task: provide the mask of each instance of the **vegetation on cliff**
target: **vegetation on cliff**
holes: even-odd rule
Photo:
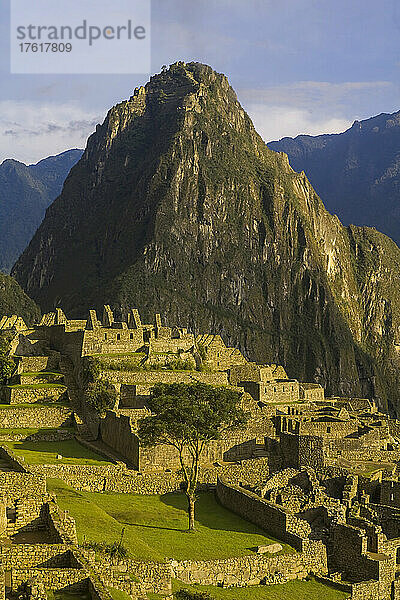
[[[27,296],[13,277],[0,273],[0,318],[4,315],[10,316],[14,314],[21,316],[28,325],[38,320],[40,316],[40,310],[33,300]]]

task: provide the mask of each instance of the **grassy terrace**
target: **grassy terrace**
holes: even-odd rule
[[[65,401],[56,400],[58,401],[40,402],[29,403],[9,404],[0,404],[0,410],[15,409],[24,409],[29,408],[34,409],[41,408],[60,407],[71,408],[71,405]]]
[[[74,427],[70,427],[48,428],[44,427],[42,428],[0,428],[0,435],[13,435],[11,434],[20,435],[27,435],[25,436],[41,433],[54,433],[60,431],[74,431]]]
[[[343,600],[349,597],[348,592],[343,592],[318,582],[312,579],[308,581],[291,581],[284,584],[265,586],[252,586],[245,588],[223,588],[211,586],[191,586],[175,581],[174,584],[174,591],[181,589],[185,589],[195,592],[207,592],[214,600],[320,600],[322,597],[325,600]],[[149,600],[159,600],[163,596],[156,594],[148,594]]]
[[[254,547],[275,542],[276,540],[268,537],[264,531],[222,507],[217,503],[212,493],[200,493],[197,505],[196,533],[187,533],[186,499],[183,494],[173,493],[157,496],[145,496],[128,494],[77,492],[59,480],[48,479],[48,490],[56,493],[60,507],[69,511],[76,521],[79,542],[90,541],[112,543],[119,540],[122,528],[126,527],[123,543],[132,557],[150,560],[163,560],[167,557],[178,559],[213,559],[252,554]],[[292,548],[283,544],[285,552],[295,552]]]
[[[67,389],[65,385],[64,384],[50,383],[36,383],[32,384],[13,384],[6,387],[8,387],[14,389],[30,389],[51,388],[58,388]]]
[[[92,465],[106,465],[111,463],[107,459],[89,449],[72,439],[72,440],[57,441],[53,442],[47,441],[17,441],[13,442],[9,441],[2,443],[8,447],[18,456],[23,457],[28,464],[69,464]],[[61,455],[63,459],[56,459],[57,455]]]

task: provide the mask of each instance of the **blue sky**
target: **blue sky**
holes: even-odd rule
[[[162,65],[180,60],[204,62],[227,75],[245,109],[249,112],[258,130],[266,141],[300,133],[313,134],[344,131],[355,119],[362,119],[379,113],[400,110],[400,2],[395,0],[217,0],[152,0],[152,73],[158,72]],[[147,75],[11,75],[9,64],[9,0],[0,0],[0,160],[11,157],[28,163],[72,147],[83,147],[87,137],[104,117],[109,107],[131,95],[133,88],[147,81]],[[61,11],[66,0],[56,0]],[[82,0],[82,4],[95,1]]]

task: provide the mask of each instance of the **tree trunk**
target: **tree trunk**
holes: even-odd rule
[[[195,529],[195,500],[194,496],[187,495],[188,503],[188,509],[189,527],[189,531],[194,531]]]

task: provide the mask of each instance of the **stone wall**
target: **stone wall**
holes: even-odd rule
[[[49,356],[25,356],[17,357],[18,363],[18,367],[17,371],[19,374],[25,372],[30,373],[34,372],[47,371],[55,372],[59,367],[59,353],[54,353]]]
[[[6,387],[3,391],[3,398],[5,403],[10,405],[29,404],[44,402],[57,402],[64,398],[65,398],[67,389],[64,385],[46,385],[46,387],[22,386],[21,387],[17,386]]]
[[[100,435],[103,442],[122,456],[127,462],[131,466],[136,469],[142,468],[139,465],[139,440],[137,436],[133,431],[130,418],[124,415],[118,415],[113,411],[107,411],[105,418],[102,418],[100,422]]]
[[[301,466],[309,466],[317,470],[324,466],[324,462],[323,441],[321,437],[304,435],[302,436],[289,433],[280,433],[280,448],[284,465],[290,467],[298,468]]]
[[[303,549],[303,539],[307,538],[311,531],[310,525],[304,520],[299,519],[293,515],[286,512],[283,508],[264,499],[249,491],[232,484],[228,485],[220,479],[218,479],[216,491],[217,497],[220,503],[233,512],[264,529],[270,535],[286,543],[291,545],[299,551]]]
[[[188,584],[210,585],[228,587],[244,587],[262,584],[268,585],[282,583],[295,579],[305,579],[314,568],[302,553],[296,553],[269,557],[256,555],[208,561],[170,561],[174,577]]]
[[[68,428],[64,429],[61,428],[57,429],[43,429],[33,433],[26,433],[18,432],[14,433],[12,429],[6,433],[0,433],[0,442],[13,441],[13,442],[20,441],[29,441],[33,442],[42,441],[61,441],[73,439],[75,435],[73,430]]]
[[[72,424],[72,413],[71,409],[63,406],[36,406],[32,405],[32,407],[7,407],[0,411],[0,428],[42,428],[46,427],[51,428],[55,428],[63,426],[68,426]]]
[[[30,569],[13,569],[12,574],[12,591],[16,591],[20,585],[32,579],[37,584],[43,585],[44,589],[54,591],[68,588],[75,593],[87,591],[87,573],[82,569],[72,569],[64,568],[44,569],[32,568]]]
[[[78,491],[106,491],[124,493],[149,494],[162,494],[180,490],[183,483],[182,476],[177,472],[165,472],[143,473],[126,469],[117,465],[98,466],[86,465],[70,465],[59,464],[55,465],[31,465],[30,470],[35,474],[50,478],[59,478]],[[259,458],[217,467],[201,468],[198,482],[202,485],[216,485],[218,475],[231,482],[240,482],[245,485],[254,486],[258,485],[269,476],[268,458]]]
[[[107,411],[106,416],[100,422],[100,433],[102,441],[118,453],[134,468],[143,471],[166,469],[175,469],[181,467],[178,453],[174,447],[166,445],[158,445],[147,448],[142,447],[134,429],[136,423],[127,416],[121,414],[117,415],[114,411]],[[250,431],[240,431],[227,433],[223,439],[211,441],[204,450],[201,461],[202,464],[211,464],[217,461],[232,461],[242,459],[251,458],[255,449],[256,441],[250,427]]]
[[[4,545],[0,546],[0,561],[5,570],[18,569],[43,568],[71,568],[71,553],[67,546],[59,544],[18,544],[9,546]]]
[[[8,498],[17,499],[29,496],[40,496],[46,493],[46,482],[44,476],[36,476],[31,473],[7,472],[0,472],[0,494]]]
[[[82,346],[82,356],[86,355],[110,353],[125,353],[134,352],[144,345],[143,329],[134,329],[100,328],[102,329],[86,330],[84,332]]]
[[[195,371],[148,371],[144,370],[136,371],[126,371],[106,370],[102,372],[102,376],[106,378],[113,383],[135,384],[148,387],[149,389],[158,383],[163,383],[167,384],[174,383],[193,383],[197,381],[217,386],[228,384],[227,375],[225,372],[214,373]]]
[[[325,549],[321,542],[306,541],[303,551],[290,554],[282,554],[274,556],[256,555],[206,561],[180,561],[170,560],[173,576],[187,584],[213,585],[227,587],[242,587],[261,584],[268,585],[282,583],[295,579],[305,579],[310,573],[323,575],[327,573]]]
[[[369,580],[379,580],[381,571],[383,570],[387,562],[392,568],[394,578],[394,567],[392,558],[381,554],[378,559],[371,558],[379,555],[368,555],[368,538],[364,531],[357,527],[343,524],[337,524],[333,529],[332,541],[333,559],[335,568],[344,574],[344,578],[351,582],[359,582]]]

